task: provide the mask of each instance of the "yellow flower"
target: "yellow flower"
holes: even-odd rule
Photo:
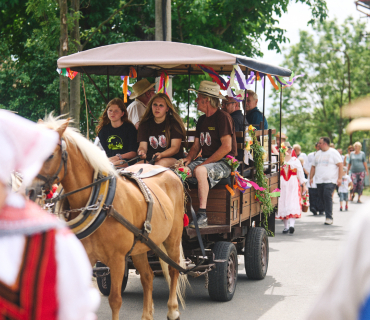
[[[248,128],[249,131],[252,131],[254,128],[251,124]]]
[[[283,141],[281,144],[281,147],[284,147],[285,145]]]

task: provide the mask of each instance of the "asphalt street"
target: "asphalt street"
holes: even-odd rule
[[[191,288],[187,289],[185,310],[180,309],[182,319],[229,319],[272,320],[276,319],[293,320],[303,319],[326,283],[343,249],[343,245],[346,240],[350,225],[350,221],[362,210],[369,210],[370,198],[363,197],[364,204],[350,203],[348,212],[339,212],[339,198],[335,194],[334,203],[334,224],[330,226],[324,225],[325,216],[314,216],[309,212],[302,214],[302,218],[297,220],[294,235],[282,234],[283,223],[277,220],[275,237],[269,237],[269,245],[270,251],[268,272],[266,278],[260,281],[250,280],[246,277],[242,256],[240,255],[237,287],[233,299],[228,302],[215,302],[210,299],[204,281],[204,277],[190,280]],[[139,277],[131,270],[127,286],[122,298],[123,302],[120,313],[120,319],[141,319],[142,309],[142,289]],[[154,289],[155,319],[166,319],[167,310],[168,288],[163,277],[155,277],[154,282]],[[107,297],[102,296],[101,305],[97,313],[98,319],[111,319],[111,312]]]

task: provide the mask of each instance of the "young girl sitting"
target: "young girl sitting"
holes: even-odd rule
[[[183,150],[181,144],[185,138],[186,134],[184,126],[180,117],[175,110],[168,96],[162,93],[158,93],[148,102],[148,106],[139,126],[138,135],[139,148],[137,153],[144,159],[150,160],[155,159],[155,164],[170,167],[174,165],[177,160],[183,158]]]
[[[126,107],[121,99],[117,98],[113,98],[108,104],[102,115],[99,119],[99,123],[96,129],[100,142],[110,161],[116,166],[126,167],[125,161],[134,158],[137,154],[137,132],[133,124],[128,119]]]

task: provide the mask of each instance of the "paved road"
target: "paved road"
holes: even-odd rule
[[[324,216],[314,216],[310,213],[303,213],[302,219],[296,220],[296,232],[292,235],[282,234],[283,224],[277,221],[276,237],[270,239],[270,257],[269,266],[266,278],[260,281],[249,280],[246,276],[242,259],[240,259],[237,288],[232,301],[223,303],[211,301],[204,286],[204,278],[190,279],[191,289],[187,290],[186,309],[181,311],[181,319],[227,319],[268,320],[275,319],[294,320],[303,319],[309,309],[330,275],[341,251],[349,229],[349,221],[361,210],[369,208],[370,198],[363,198],[365,204],[350,203],[349,212],[339,212],[339,198],[335,195],[334,214],[334,223],[331,227],[324,225]],[[141,319],[142,307],[142,289],[139,277],[132,272],[123,298],[120,314],[120,319]],[[155,277],[154,286],[155,319],[166,319],[168,292],[167,285],[163,277]],[[102,297],[102,302],[97,315],[100,320],[111,319],[111,313],[107,297]]]

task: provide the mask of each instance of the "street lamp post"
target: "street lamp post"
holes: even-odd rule
[[[349,105],[351,102],[351,86],[350,69],[350,60],[349,56],[346,51],[337,49],[332,49],[335,51],[344,53],[345,56],[347,60],[347,64],[348,82],[348,87],[349,93],[348,91]],[[352,132],[350,135],[350,143],[352,146]],[[348,120],[351,121],[351,119]]]

